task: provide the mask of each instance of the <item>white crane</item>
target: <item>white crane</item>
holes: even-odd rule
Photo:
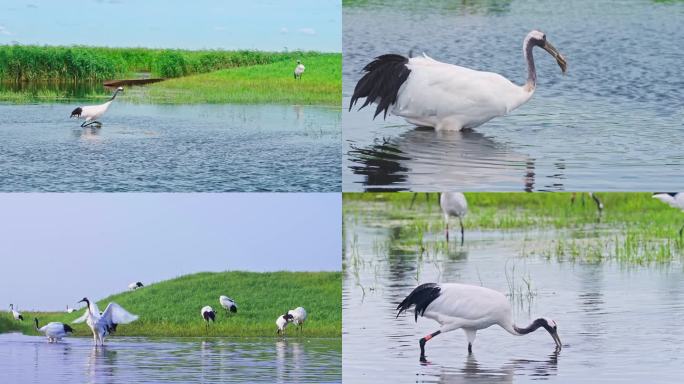
[[[366,99],[360,109],[372,103],[377,104],[374,118],[384,111],[385,119],[388,112],[401,117],[410,123],[419,126],[432,127],[438,130],[458,130],[475,128],[496,117],[505,115],[528,101],[532,96],[536,88],[536,72],[532,49],[537,46],[545,50],[555,58],[563,73],[567,70],[567,63],[564,57],[548,42],[544,33],[534,30],[524,38],[523,51],[528,69],[527,82],[522,86],[518,86],[499,74],[479,71],[437,61],[427,56],[407,58],[397,54],[388,54],[380,56],[364,67],[365,74],[356,85],[349,107],[350,110],[361,97]]]
[[[652,197],[657,199],[669,205],[674,208],[680,209],[680,210],[684,211],[684,192],[672,192],[668,193],[654,193]],[[684,230],[684,224],[678,232],[679,236],[682,237]]]
[[[288,323],[292,322],[293,321],[293,317],[291,314],[287,313],[282,315],[281,315],[277,318],[276,322],[277,328],[277,334],[280,335],[284,335],[285,328],[287,327]]]
[[[294,76],[295,80],[299,79],[300,81],[305,70],[305,66],[302,64],[300,60],[297,60],[297,65],[294,70]]]
[[[71,323],[81,323],[85,321],[92,331],[95,345],[104,345],[105,337],[116,331],[118,324],[128,324],[138,319],[138,316],[130,313],[115,302],[110,302],[107,306],[104,312],[100,312],[96,303],[91,301],[87,298],[83,298],[80,302],[86,302],[86,309],[84,314],[80,317]]]
[[[66,312],[68,313],[72,313],[78,310],[74,308],[70,308],[68,304],[66,306]]]
[[[42,327],[39,327],[39,322],[38,318],[34,318],[35,324],[35,329],[39,332],[43,333],[48,339],[49,343],[57,342],[68,335],[68,333],[73,333],[73,329],[69,325],[58,322],[51,322],[46,325]]]
[[[236,313],[237,311],[237,306],[234,300],[226,296],[222,295],[221,295],[219,299],[219,302],[222,307],[227,311],[225,312],[231,312]]]
[[[106,102],[102,104],[97,105],[83,106],[75,108],[72,112],[70,118],[81,118],[86,120],[81,124],[81,127],[86,127],[92,124],[97,124],[97,126],[101,126],[101,122],[97,121],[97,119],[104,115],[107,110],[114,100],[119,92],[123,92],[123,87],[118,87],[115,91],[110,99]]]
[[[22,321],[24,320],[23,316],[19,311],[15,309],[13,304],[10,304],[9,307],[15,321],[16,320]]]
[[[306,310],[302,307],[298,307],[293,310],[288,310],[288,315],[292,316],[292,322],[294,322],[294,324],[299,326],[300,332],[303,330],[303,325],[307,318],[307,314]]]
[[[441,325],[440,329],[420,339],[419,344],[421,351],[420,360],[425,361],[425,343],[436,336],[460,328],[465,332],[468,342],[468,352],[472,354],[472,347],[478,330],[487,328],[493,325],[498,325],[511,334],[519,336],[528,334],[541,327],[547,330],[554,340],[558,350],[562,346],[557,331],[557,324],[552,320],[544,318],[535,319],[528,327],[520,328],[514,324],[510,302],[502,293],[484,287],[460,284],[443,284],[427,283],[417,286],[397,307],[397,317],[403,312],[409,310],[413,305],[416,322],[419,315],[436,321]]]
[[[461,244],[464,244],[464,228],[462,220],[467,213],[468,208],[466,199],[463,193],[457,192],[444,192],[440,194],[440,207],[443,213],[446,226],[446,241],[449,242],[449,221],[450,217],[457,217],[459,220],[461,232]]]
[[[143,283],[139,282],[130,283],[128,286],[129,290],[136,290],[136,289],[144,287]]]
[[[202,306],[200,313],[202,317],[205,322],[205,330],[208,331],[209,323],[209,321],[214,322],[215,322],[215,318],[216,314],[212,307],[210,306],[204,306],[203,308]]]

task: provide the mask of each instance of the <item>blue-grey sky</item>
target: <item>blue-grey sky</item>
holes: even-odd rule
[[[282,51],[286,47],[290,50],[296,49],[341,52],[341,0],[191,0],[3,0],[0,4],[0,44],[11,43],[49,45],[69,45],[201,49],[250,49]]]
[[[130,282],[139,281],[149,283],[200,271],[246,270],[257,271],[298,270],[341,270],[341,194],[227,193],[222,194],[0,194],[0,305],[7,307],[11,302],[25,309],[61,309],[85,296],[99,298],[124,290]]]

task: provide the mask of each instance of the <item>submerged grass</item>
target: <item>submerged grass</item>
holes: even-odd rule
[[[470,210],[464,221],[467,233],[471,229],[513,231],[546,231],[550,229],[557,231],[552,240],[540,239],[538,235],[524,241],[522,256],[537,255],[558,260],[596,263],[610,261],[639,265],[654,263],[669,263],[676,260],[681,260],[684,255],[684,245],[677,232],[684,222],[682,213],[651,197],[650,193],[597,193],[606,207],[601,214],[587,193],[577,194],[572,204],[572,193],[466,193]],[[438,204],[438,194],[388,193],[346,193],[344,197],[344,216],[366,221],[370,226],[391,227],[393,233],[387,246],[393,252],[399,251],[416,254],[422,254],[428,251],[450,253],[449,245],[443,241],[444,222]]]
[[[308,318],[302,335],[306,337],[341,337],[341,272],[280,272],[266,273],[244,272],[225,272],[215,273],[205,272],[180,277],[150,285],[138,290],[115,294],[96,302],[102,311],[110,301],[115,301],[131,312],[140,316],[138,321],[118,327],[116,335],[128,336],[255,336],[276,337],[275,318],[289,310],[301,305],[308,310]],[[21,322],[13,320],[9,312],[0,313],[0,332],[20,331],[26,334],[38,334],[33,327],[33,318],[37,316],[42,324],[52,321],[69,323],[83,314],[82,310],[71,314],[60,312],[40,312],[22,311],[25,321]],[[236,314],[227,315],[218,302],[219,295],[226,295],[236,300],[239,308]],[[199,310],[206,305],[211,305],[217,312],[216,322],[210,325],[208,333]],[[77,336],[91,336],[90,328],[85,323],[72,325]],[[295,327],[289,327],[286,332],[292,336],[299,334]]]

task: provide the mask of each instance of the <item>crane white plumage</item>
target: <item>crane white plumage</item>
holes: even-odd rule
[[[209,321],[214,322],[215,322],[215,318],[216,314],[212,307],[210,306],[205,306],[201,308],[200,313],[202,317],[205,322],[205,330],[208,331],[209,323]]]
[[[73,329],[69,325],[58,322],[51,322],[47,324],[42,327],[39,327],[39,322],[38,318],[34,318],[35,324],[35,329],[40,332],[44,334],[48,339],[49,343],[57,342],[68,335],[68,333],[73,333]]]
[[[124,91],[123,87],[118,87],[115,91],[110,99],[106,102],[102,104],[97,105],[83,106],[75,108],[72,112],[70,118],[80,118],[85,120],[81,125],[81,127],[86,127],[92,124],[96,124],[101,127],[101,122],[97,121],[108,109],[116,97],[118,93]]]
[[[135,290],[144,287],[143,283],[138,281],[139,282],[134,282],[129,284],[128,286],[129,290]]]
[[[432,127],[438,130],[457,130],[475,128],[496,117],[505,115],[528,101],[536,90],[536,71],[532,51],[535,46],[542,48],[555,58],[563,73],[567,70],[567,61],[547,40],[543,32],[532,30],[525,38],[523,44],[524,57],[527,63],[528,75],[526,83],[520,87],[499,74],[475,70],[437,61],[427,56],[407,58],[397,54],[388,54],[380,56],[364,67],[365,74],[356,85],[349,107],[350,110],[361,97],[366,99],[360,109],[372,103],[377,104],[374,118],[384,111],[384,118],[390,112],[417,126]]]
[[[284,314],[279,316],[276,321],[277,330],[277,334],[280,335],[284,335],[285,329],[289,323],[293,321],[293,317],[290,313],[286,313]]]
[[[110,302],[107,306],[104,312],[100,312],[96,302],[91,302],[88,298],[84,298],[78,302],[86,302],[86,309],[83,315],[71,323],[81,323],[85,321],[92,331],[95,345],[104,345],[104,341],[106,337],[114,332],[119,324],[128,324],[138,319],[138,316],[130,313],[115,302]]]
[[[447,242],[449,239],[449,223],[450,217],[457,217],[459,220],[461,232],[461,244],[464,244],[464,233],[463,218],[467,213],[468,210],[467,201],[463,193],[457,192],[442,192],[440,195],[440,207],[443,213],[446,226],[445,232]]]
[[[514,322],[510,303],[504,294],[491,289],[478,286],[450,283],[443,284],[428,283],[417,286],[397,307],[397,316],[413,307],[415,321],[420,316],[435,320],[441,325],[440,329],[420,339],[419,344],[421,352],[420,360],[425,360],[425,343],[439,334],[455,330],[460,328],[465,332],[468,342],[468,352],[472,354],[472,347],[478,330],[484,329],[494,325],[498,325],[511,334],[517,336],[526,335],[541,327],[547,330],[552,337],[556,344],[556,348],[560,349],[562,345],[557,332],[557,325],[553,320],[545,318],[539,318],[535,320],[527,327],[519,328]]]
[[[300,60],[297,60],[297,65],[294,70],[294,77],[296,80],[299,79],[301,80],[303,74],[305,70],[305,66],[302,64]]]
[[[226,311],[227,312],[231,312],[236,313],[237,311],[237,305],[234,300],[226,296],[222,295],[221,295],[219,299],[220,304]]]
[[[23,321],[24,320],[23,316],[19,311],[15,309],[13,304],[9,304],[10,312],[11,312],[14,319],[15,320]]]
[[[302,307],[298,307],[293,310],[289,310],[288,313],[292,317],[292,321],[294,324],[299,326],[300,331],[304,330],[303,329],[303,325],[307,318],[307,314],[306,310]]]
[[[665,203],[674,208],[679,209],[684,212],[684,192],[674,192],[664,193],[660,192],[658,193],[654,193],[652,197],[657,199]],[[678,232],[679,236],[682,237],[684,230],[684,224]]]

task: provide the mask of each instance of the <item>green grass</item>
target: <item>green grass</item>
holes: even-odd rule
[[[341,54],[317,54],[300,58],[307,68],[301,80],[295,80],[292,74],[296,61],[286,61],[269,64],[226,69],[204,74],[183,77],[166,81],[141,88],[129,98],[135,102],[184,104],[201,103],[250,103],[315,104],[335,105],[339,106],[341,102]]]
[[[140,77],[140,73],[147,73],[153,77],[163,77],[171,80],[144,87],[129,87],[126,94],[129,100],[139,103],[185,104],[190,103],[272,103],[341,105],[341,53],[300,52],[224,51],[217,50],[199,51],[135,48],[67,47],[0,45],[0,101],[14,103],[61,102],[80,100],[98,100],[111,93],[102,86],[102,80]],[[301,60],[307,68],[302,81],[295,82],[292,74],[297,60]]]
[[[266,273],[244,272],[227,272],[213,273],[205,272],[180,277],[150,285],[138,290],[115,294],[96,302],[102,311],[110,301],[116,302],[132,313],[139,315],[139,320],[119,327],[116,334],[123,336],[253,336],[276,337],[275,321],[278,316],[298,306],[303,306],[308,311],[308,318],[304,328],[304,337],[341,337],[341,272],[280,272]],[[0,332],[19,331],[28,334],[38,334],[33,327],[33,318],[37,316],[42,324],[52,321],[69,323],[80,316],[84,311],[69,314],[62,312],[40,312],[22,311],[25,321],[14,321],[8,312],[0,312]],[[200,308],[210,304],[217,312],[216,323],[210,325],[210,331],[206,333],[204,322],[200,316]],[[220,295],[227,295],[237,301],[238,313],[227,316],[217,301]],[[83,324],[72,324],[76,336],[92,336],[90,329]],[[287,330],[288,335],[298,335],[295,327],[290,325]]]
[[[521,256],[535,255],[560,261],[593,262],[616,261],[627,264],[640,265],[655,263],[663,264],[684,259],[684,243],[676,233],[684,223],[684,216],[680,211],[652,198],[650,193],[597,193],[606,207],[601,215],[587,194],[578,194],[575,203],[571,204],[571,193],[466,193],[470,211],[464,220],[465,231],[474,230],[523,231],[526,240]],[[391,251],[418,254],[434,252],[449,253],[451,245],[443,241],[444,222],[439,208],[437,194],[419,194],[411,208],[412,193],[346,193],[344,197],[345,221],[358,220],[370,226],[393,228],[397,231],[391,243],[378,245]],[[538,231],[557,230],[550,240]],[[454,219],[452,229],[457,225]]]

